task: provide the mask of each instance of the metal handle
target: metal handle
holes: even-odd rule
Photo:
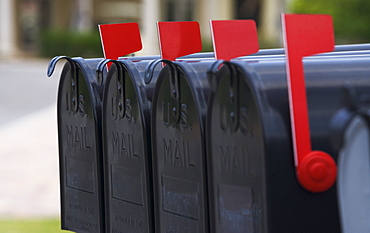
[[[54,72],[56,65],[57,64],[59,60],[64,59],[65,59],[72,64],[75,64],[74,60],[72,58],[65,56],[55,56],[54,59],[53,57],[49,63],[47,71],[47,76],[50,77],[51,77]],[[75,66],[72,66],[72,69],[75,69]]]
[[[68,102],[69,106],[73,106],[71,108],[71,112],[77,112],[78,108],[78,82],[77,63],[72,58],[65,56],[55,56],[49,63],[47,73],[47,74],[49,78],[53,73],[55,69],[57,62],[62,59],[66,59],[68,61],[71,66],[71,75],[69,89]]]
[[[160,63],[165,63],[170,69],[170,88],[171,102],[171,106],[173,106],[172,111],[172,122],[173,124],[177,124],[179,122],[180,118],[180,89],[179,78],[177,69],[176,65],[172,61],[164,59],[157,59],[159,60],[154,60],[148,64],[144,78],[144,83],[148,84],[151,82],[154,72],[155,67]]]
[[[117,81],[117,91],[119,96],[117,106],[118,104],[118,109],[119,117],[122,118],[125,116],[125,112],[126,108],[125,103],[125,85],[124,87],[125,81],[125,77],[124,73],[128,71],[127,67],[121,62],[116,60],[108,59],[103,59],[97,66],[96,70],[97,76],[97,81],[100,86],[103,82],[103,71],[108,62],[112,62],[116,65],[118,74]]]
[[[219,106],[222,108],[226,109],[228,115],[227,120],[227,125],[231,132],[233,132],[237,129],[239,120],[239,80],[237,73],[236,67],[228,61],[220,60],[215,62],[208,68],[207,72],[209,83],[210,83],[211,91],[215,93],[217,91],[218,87],[221,77],[217,74],[222,67],[226,67],[229,71],[230,75],[229,82],[229,100],[225,106]]]

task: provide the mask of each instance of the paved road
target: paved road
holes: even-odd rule
[[[57,87],[62,63],[58,65],[52,79],[46,78],[46,72],[48,60],[19,60],[0,60],[0,217],[59,216],[59,183],[56,116],[56,103]]]

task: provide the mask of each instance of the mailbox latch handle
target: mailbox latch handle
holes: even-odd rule
[[[68,61],[71,67],[71,73],[69,85],[67,95],[67,100],[68,108],[67,106],[68,111],[75,113],[78,109],[78,96],[79,98],[78,91],[78,71],[76,62],[71,58],[66,56],[55,56],[49,63],[47,74],[48,77],[51,77],[55,69],[56,65],[59,60],[64,59]]]

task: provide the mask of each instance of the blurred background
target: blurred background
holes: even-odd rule
[[[370,1],[365,0],[195,0],[0,0],[0,174],[0,232],[59,232],[59,181],[56,121],[56,100],[58,80],[63,63],[59,64],[52,79],[45,78],[48,62],[53,56],[60,55],[90,57],[102,57],[102,52],[97,24],[124,22],[137,22],[140,26],[144,47],[139,55],[150,55],[159,54],[156,25],[156,21],[187,21],[192,20],[200,22],[204,51],[212,51],[209,20],[226,19],[254,19],[258,25],[260,48],[282,47],[282,41],[280,13],[316,13],[332,15],[334,20],[336,44],[363,43],[370,42]],[[35,231],[30,225],[35,224]]]
[[[212,51],[210,32],[208,24],[210,19],[254,19],[257,23],[261,48],[278,47],[282,45],[280,14],[284,12],[332,14],[334,20],[337,43],[349,43],[368,42],[370,37],[370,13],[370,2],[365,0],[328,0],[324,1],[318,0],[180,0],[51,0],[0,0],[0,57],[19,56],[35,56],[50,57],[60,53],[71,56],[97,57],[102,56],[97,24],[124,22],[138,22],[141,28],[144,48],[141,54],[146,55],[159,54],[155,21],[185,21],[194,20],[199,22],[201,26],[204,51]]]

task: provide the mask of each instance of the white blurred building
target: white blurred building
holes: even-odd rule
[[[3,0],[1,1],[0,2],[0,57],[6,56],[10,56],[16,53],[16,44],[15,42],[16,38],[15,30],[16,26],[14,18],[15,20],[14,12],[15,14],[14,5],[14,1],[12,0]]]

